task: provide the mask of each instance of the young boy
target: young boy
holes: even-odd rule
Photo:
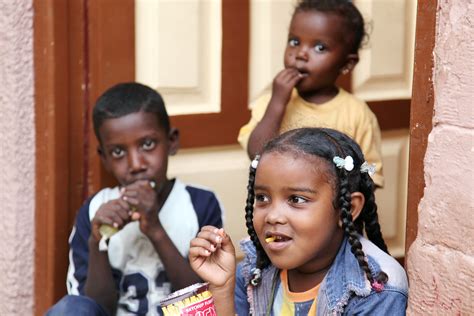
[[[301,127],[324,127],[336,129],[350,136],[360,145],[368,162],[376,165],[376,172],[373,179],[377,186],[382,187],[383,183],[380,130],[376,117],[365,103],[337,86],[335,83],[340,74],[345,74],[351,71],[359,60],[358,50],[365,34],[363,17],[351,1],[331,0],[320,1],[312,0],[302,0],[296,7],[290,25],[287,46],[284,55],[284,69],[274,77],[272,93],[261,96],[253,105],[251,121],[240,129],[238,140],[247,151],[251,160],[268,140],[286,131]]]
[[[218,201],[212,192],[185,185],[178,180],[167,178],[168,155],[174,155],[178,148],[178,129],[172,128],[161,96],[151,88],[137,83],[123,83],[110,88],[98,99],[93,112],[94,131],[99,142],[98,152],[105,167],[118,181],[119,187],[105,188],[87,200],[78,213],[70,239],[70,263],[67,280],[68,295],[50,310],[50,315],[79,314],[82,307],[86,315],[123,315],[127,314],[152,315],[161,315],[159,301],[173,291],[201,281],[190,267],[187,259],[190,240],[195,237],[202,226],[209,225],[222,226],[222,211]],[[99,243],[102,238],[99,228],[106,224],[120,230],[109,239],[107,252],[99,250]]]

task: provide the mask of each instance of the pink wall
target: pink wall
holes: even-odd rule
[[[418,208],[419,218],[417,238],[408,252],[408,270],[410,285],[408,315],[474,315],[474,137],[474,2],[469,0],[457,1],[439,0],[436,39],[434,55],[435,66],[433,72],[435,100],[433,122],[433,128],[428,140],[428,146],[424,161],[426,185],[423,198]]]
[[[32,0],[0,0],[0,164],[2,168],[0,174],[0,315],[29,315],[33,313],[34,246],[35,156],[33,54],[33,15]]]

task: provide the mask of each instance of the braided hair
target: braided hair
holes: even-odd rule
[[[350,34],[349,42],[351,46],[350,53],[357,53],[364,39],[367,35],[364,20],[360,12],[350,0],[300,0],[296,6],[294,13],[295,14],[299,12],[315,11],[335,14],[339,16],[344,20],[347,34]]]
[[[301,128],[286,132],[267,143],[263,149],[261,155],[273,152],[305,154],[315,156],[328,162],[330,176],[334,181],[335,197],[333,203],[334,208],[339,211],[342,227],[357,261],[373,288],[379,291],[381,286],[388,281],[388,276],[382,271],[375,276],[372,274],[360,241],[359,236],[364,230],[369,240],[385,252],[388,253],[387,247],[383,239],[379,224],[374,194],[374,183],[368,174],[360,171],[361,166],[365,160],[359,145],[349,137],[339,131],[323,128]],[[250,167],[249,174],[249,180],[247,188],[248,193],[245,210],[246,225],[249,236],[256,248],[257,256],[256,268],[250,281],[255,286],[259,284],[261,276],[260,271],[269,265],[270,261],[258,239],[253,224],[253,215],[255,195],[254,190],[255,177],[259,156],[257,156]],[[352,192],[360,192],[364,195],[365,203],[358,218],[354,222],[351,212],[351,196]],[[354,168],[350,171],[336,166],[333,161],[336,156],[341,157],[352,156],[354,163]]]

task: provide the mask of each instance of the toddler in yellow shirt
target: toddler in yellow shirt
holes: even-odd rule
[[[299,2],[293,14],[289,29],[288,40],[284,55],[284,69],[277,74],[273,81],[272,92],[262,96],[253,104],[251,120],[239,131],[238,141],[246,150],[251,160],[257,154],[268,140],[288,130],[304,127],[324,127],[339,130],[354,139],[361,147],[368,162],[375,165],[374,183],[379,187],[383,187],[384,181],[382,169],[381,134],[377,119],[366,103],[336,85],[337,78],[342,74],[346,74],[352,70],[359,60],[358,51],[365,34],[363,18],[358,10],[350,1],[332,0],[318,1],[304,0]]]

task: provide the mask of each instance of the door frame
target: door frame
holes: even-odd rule
[[[434,104],[433,77],[434,62],[433,57],[433,52],[435,44],[436,20],[438,1],[428,0],[418,0],[415,41],[414,71],[410,117],[410,139],[409,158],[407,204],[407,213],[406,234],[405,253],[407,254],[411,245],[416,238],[418,229],[418,206],[423,196],[425,186],[424,175],[424,159],[427,147],[428,137],[432,129],[432,124]]]
[[[125,13],[133,19],[133,0],[121,0],[129,10],[121,12],[114,11],[114,0],[91,1],[33,0],[34,12],[34,50],[36,137],[36,172],[34,292],[35,315],[41,315],[65,293],[65,279],[68,262],[68,237],[77,207],[87,195],[110,181],[104,174],[94,150],[96,144],[88,117],[92,103],[101,91],[115,82],[134,80],[134,64],[122,62],[134,55],[134,51],[120,49],[121,54],[112,59],[105,53],[94,59],[89,59],[92,53],[110,52],[116,48],[104,36],[111,24],[99,24],[105,17],[123,19]],[[437,1],[418,0],[417,16],[414,78],[410,114],[410,145],[406,251],[417,236],[418,206],[425,186],[423,164],[428,135],[431,130],[434,99],[432,81],[433,59],[432,55],[435,39]],[[240,64],[222,64],[232,70],[248,63],[249,23],[242,23],[242,19],[249,21],[249,2],[246,0],[237,25],[228,25],[228,32],[243,34],[243,38],[222,43],[225,55],[229,58],[237,58]],[[248,70],[244,70],[244,74],[238,78],[236,86],[223,89],[223,93],[229,92],[225,98],[245,104],[245,109],[236,110],[230,115],[239,115],[238,121],[248,119],[247,103]],[[177,117],[171,119],[178,125],[194,123],[193,117]],[[132,25],[128,33],[121,33],[123,40],[133,40],[134,32]],[[228,9],[235,10],[236,1],[223,0]],[[198,142],[187,144],[188,147],[206,145]],[[98,30],[97,35],[87,36],[91,29]],[[235,50],[237,45],[243,45],[239,50]],[[232,51],[238,51],[237,56],[232,55]],[[84,145],[72,146],[72,142]],[[383,110],[372,108],[376,113]],[[241,53],[247,50],[247,55]]]

